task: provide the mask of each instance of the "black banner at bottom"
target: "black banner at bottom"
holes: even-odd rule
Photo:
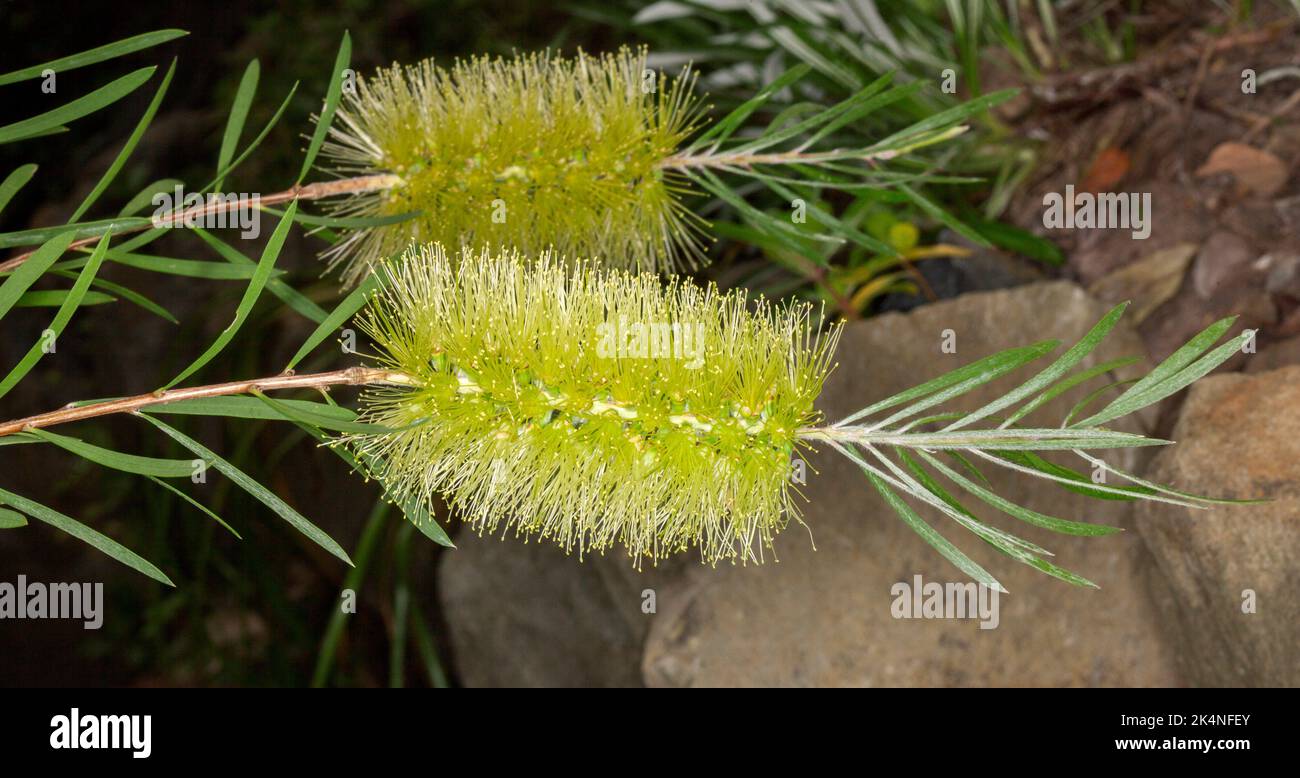
[[[759,690],[707,692],[708,701],[660,692],[512,692],[335,690],[331,691],[191,689],[10,690],[4,691],[0,715],[0,741],[6,761],[22,756],[42,765],[109,763],[127,764],[246,765],[274,752],[303,767],[412,759],[431,768],[446,756],[486,741],[494,746],[487,754],[514,753],[537,762],[607,751],[640,758],[711,751],[730,764],[744,752],[795,749],[791,757],[851,754],[855,762],[881,757],[922,758],[925,764],[1008,764],[1041,759],[1043,764],[1237,764],[1284,759],[1295,749],[1293,692],[1282,690],[1173,689],[1141,690],[900,689],[844,690],[799,697],[794,691]]]

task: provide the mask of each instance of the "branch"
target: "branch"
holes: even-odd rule
[[[11,421],[0,423],[0,437],[16,434],[32,429],[49,427],[70,422],[119,413],[134,413],[149,407],[198,398],[246,394],[256,391],[280,390],[302,388],[322,388],[334,385],[411,384],[411,379],[405,374],[380,368],[353,367],[334,371],[302,375],[289,374],[203,386],[159,391],[83,405],[70,405],[58,410]]]
[[[314,200],[342,194],[355,194],[388,189],[400,181],[399,177],[389,174],[379,174],[315,183],[304,186],[297,185],[287,190],[259,197],[259,206],[268,206],[296,200]],[[236,209],[241,205],[240,201],[221,198],[186,210],[173,212],[165,216],[154,219],[150,227],[184,226],[186,221],[199,217],[222,214]],[[10,272],[24,263],[36,250],[32,250],[16,256],[0,264],[0,273]],[[69,250],[97,243],[101,236],[97,235],[73,241],[69,246]],[[144,225],[116,230],[115,235],[127,234],[146,229]]]

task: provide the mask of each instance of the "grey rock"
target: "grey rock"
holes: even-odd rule
[[[458,548],[445,556],[438,575],[440,597],[459,679],[465,686],[554,687],[600,686],[605,687],[639,686],[641,646],[653,615],[642,612],[644,590],[662,590],[661,580],[672,576],[682,562],[699,563],[683,559],[638,573],[624,554],[590,555],[580,561],[577,554],[567,555],[555,544],[513,538],[482,537],[464,531],[456,539]]]
[[[807,529],[794,523],[775,541],[779,562],[759,567],[691,568],[663,583],[645,647],[643,667],[646,683],[656,686],[794,685],[809,686],[1171,685],[1180,683],[1171,647],[1157,625],[1150,589],[1151,558],[1135,532],[1086,539],[1056,535],[996,513],[972,499],[965,503],[983,518],[1056,552],[1054,562],[1098,582],[1100,590],[1075,588],[1002,556],[951,522],[922,511],[950,539],[1000,579],[1011,593],[1000,597],[999,626],[982,631],[975,620],[904,620],[891,617],[891,586],[920,574],[930,583],[967,580],[891,513],[852,464],[827,450],[812,459],[803,520]],[[821,408],[832,419],[991,352],[1043,338],[1078,339],[1107,309],[1071,283],[1057,282],[968,295],[903,314],[888,314],[847,328],[838,355],[839,365],[822,395]],[[1090,500],[1048,482],[982,466],[998,494],[1050,515],[1128,527],[1133,519],[1127,503]],[[1088,361],[1143,354],[1142,343],[1122,324]],[[1076,398],[1059,398],[1038,413],[1044,424],[1057,423]],[[974,392],[957,407],[973,408],[999,395],[1008,383]],[[1122,469],[1139,466],[1133,449],[1106,456]],[[940,353],[944,329],[956,333],[957,354]],[[1152,420],[1145,416],[1115,425],[1132,431]]]
[[[1257,256],[1246,240],[1231,232],[1221,230],[1211,235],[1201,247],[1196,257],[1192,271],[1192,280],[1195,291],[1203,299],[1208,300],[1227,288],[1238,286],[1249,282],[1251,273],[1251,261]]]
[[[1300,686],[1300,565],[1300,436],[1300,366],[1249,375],[1232,374],[1208,377],[1191,388],[1173,435],[1179,445],[1163,450],[1153,463],[1151,477],[1187,490],[1221,497],[1269,499],[1265,504],[1217,507],[1211,511],[1190,510],[1166,504],[1146,503],[1136,510],[1138,527],[1172,592],[1171,607],[1161,608],[1163,626],[1178,645],[1181,670],[1190,681],[1205,686]],[[1253,592],[1255,613],[1245,612]]]
[[[1289,296],[1296,299],[1300,299],[1300,253],[1282,251],[1268,254],[1260,259],[1260,264],[1267,273],[1266,288],[1269,293]]]
[[[1293,365],[1300,364],[1300,336],[1294,336],[1265,346],[1246,362],[1245,373],[1261,373]]]

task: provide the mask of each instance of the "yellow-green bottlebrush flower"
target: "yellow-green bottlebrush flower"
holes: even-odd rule
[[[1089,410],[1105,394],[1093,391],[1059,424],[1022,426],[1021,420],[1055,396],[1132,362],[1124,359],[1085,368],[1082,362],[1118,323],[1125,306],[1116,306],[1079,341],[1036,374],[974,411],[941,411],[954,399],[1044,357],[1061,344],[1047,341],[996,353],[866,406],[831,425],[820,423],[814,407],[840,333],[838,325],[817,336],[807,304],[778,306],[680,281],[663,286],[657,276],[561,262],[548,253],[531,262],[515,251],[464,250],[458,259],[432,244],[379,267],[379,291],[357,320],[380,349],[380,365],[346,381],[373,384],[362,397],[362,419],[371,426],[345,437],[367,469],[404,508],[427,506],[439,495],[479,532],[509,531],[544,537],[581,552],[623,545],[637,562],[696,547],[704,561],[759,561],[790,517],[798,519],[791,460],[808,444],[824,445],[851,460],[905,522],[952,563],[978,581],[1000,589],[999,581],[934,529],[903,498],[930,508],[1016,560],[1076,585],[1091,582],[1050,562],[1047,549],[982,521],[953,494],[965,494],[1035,527],[1069,535],[1102,536],[1118,528],[1049,516],[1017,505],[991,492],[977,467],[1005,468],[1098,498],[1155,500],[1198,508],[1217,502],[1147,481],[1097,459],[1089,450],[1161,445],[1162,441],[1101,426],[1177,392],[1240,350],[1249,331],[1215,346],[1233,320],[1216,322],[1098,411]],[[1073,455],[1131,485],[1105,484],[1036,452]]]
[[[442,69],[429,60],[412,67],[396,66],[356,82],[356,89],[340,107],[323,152],[340,175],[391,175],[392,188],[351,196],[335,205],[335,216],[390,217],[419,211],[419,217],[380,228],[356,230],[327,253],[333,264],[345,263],[345,279],[353,282],[380,258],[392,256],[414,242],[437,241],[452,247],[509,246],[532,255],[551,249],[568,256],[598,257],[630,269],[664,271],[693,267],[701,256],[699,220],[680,203],[683,176],[662,166],[691,132],[698,113],[689,72],[676,79],[663,78],[646,68],[645,51],[622,50],[615,54],[567,59],[546,53],[504,58],[477,57]]]
[[[517,253],[484,251],[455,260],[439,246],[425,246],[380,269],[382,289],[358,321],[382,351],[383,365],[410,378],[410,385],[371,389],[363,398],[366,419],[395,431],[350,439],[395,499],[428,501],[440,494],[480,532],[511,527],[585,552],[622,544],[639,562],[697,546],[705,561],[758,559],[789,516],[797,516],[788,476],[801,429],[816,421],[814,408],[839,329],[819,338],[811,329],[808,305],[774,306],[759,300],[751,311],[744,296],[676,282],[665,287],[653,273],[636,275],[555,261],[548,253],[529,263]]]

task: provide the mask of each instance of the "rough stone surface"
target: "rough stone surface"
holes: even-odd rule
[[[1265,255],[1261,264],[1268,273],[1266,284],[1267,291],[1274,294],[1285,295],[1295,299],[1300,299],[1300,253],[1281,251]]]
[[[1256,374],[1212,376],[1192,387],[1173,435],[1179,444],[1161,452],[1152,465],[1154,479],[1218,497],[1270,499],[1269,503],[1194,511],[1163,504],[1144,504],[1136,511],[1139,528],[1173,594],[1160,609],[1163,623],[1177,643],[1181,669],[1192,683],[1211,686],[1300,686],[1300,565],[1300,438],[1300,366]],[[1254,591],[1256,613],[1242,612],[1249,603],[1247,590]]]
[[[1226,288],[1242,285],[1250,280],[1251,269],[1250,265],[1256,254],[1247,241],[1231,232],[1222,230],[1215,233],[1201,246],[1193,266],[1192,279],[1195,291],[1203,299],[1209,299]]]
[[[439,572],[439,590],[459,679],[466,686],[608,687],[640,685],[640,649],[653,616],[642,612],[643,590],[661,588],[660,582],[689,559],[683,559],[638,573],[626,556],[611,551],[606,556],[589,556],[582,561],[552,544],[479,536],[463,531],[456,538],[458,548],[445,556]]]
[[[1258,373],[1265,372],[1288,366],[1300,364],[1300,336],[1294,336],[1271,344],[1261,349],[1246,363],[1245,372],[1250,373]]]
[[[999,627],[982,631],[974,620],[900,620],[891,617],[891,586],[920,574],[933,583],[966,579],[900,521],[881,501],[854,466],[828,450],[815,455],[806,490],[805,529],[793,524],[776,540],[780,562],[760,567],[690,568],[658,589],[659,613],[653,617],[643,665],[646,683],[658,686],[800,685],[859,686],[1018,685],[1116,686],[1180,684],[1169,644],[1162,641],[1148,589],[1152,561],[1136,532],[1087,539],[1060,536],[1020,523],[971,500],[966,504],[984,519],[1055,551],[1055,562],[1099,583],[1100,590],[1075,588],[1006,558],[945,519],[934,525],[1000,579],[1011,593],[1001,597]],[[1059,282],[970,295],[903,314],[888,314],[848,328],[838,353],[839,366],[823,392],[822,408],[831,419],[992,352],[1042,338],[1078,339],[1107,309],[1070,283]],[[989,467],[981,467],[999,493],[1026,506],[1056,516],[1127,526],[1132,514],[1126,503],[1090,500],[1043,481]],[[1091,359],[1142,354],[1142,344],[1122,324]],[[1073,400],[1056,400],[1039,416],[1045,424],[1058,422]],[[961,403],[967,409],[992,399],[999,391],[985,387]],[[941,334],[949,328],[957,335],[957,354],[940,353]],[[1110,460],[1124,468],[1136,467],[1131,451]]]

